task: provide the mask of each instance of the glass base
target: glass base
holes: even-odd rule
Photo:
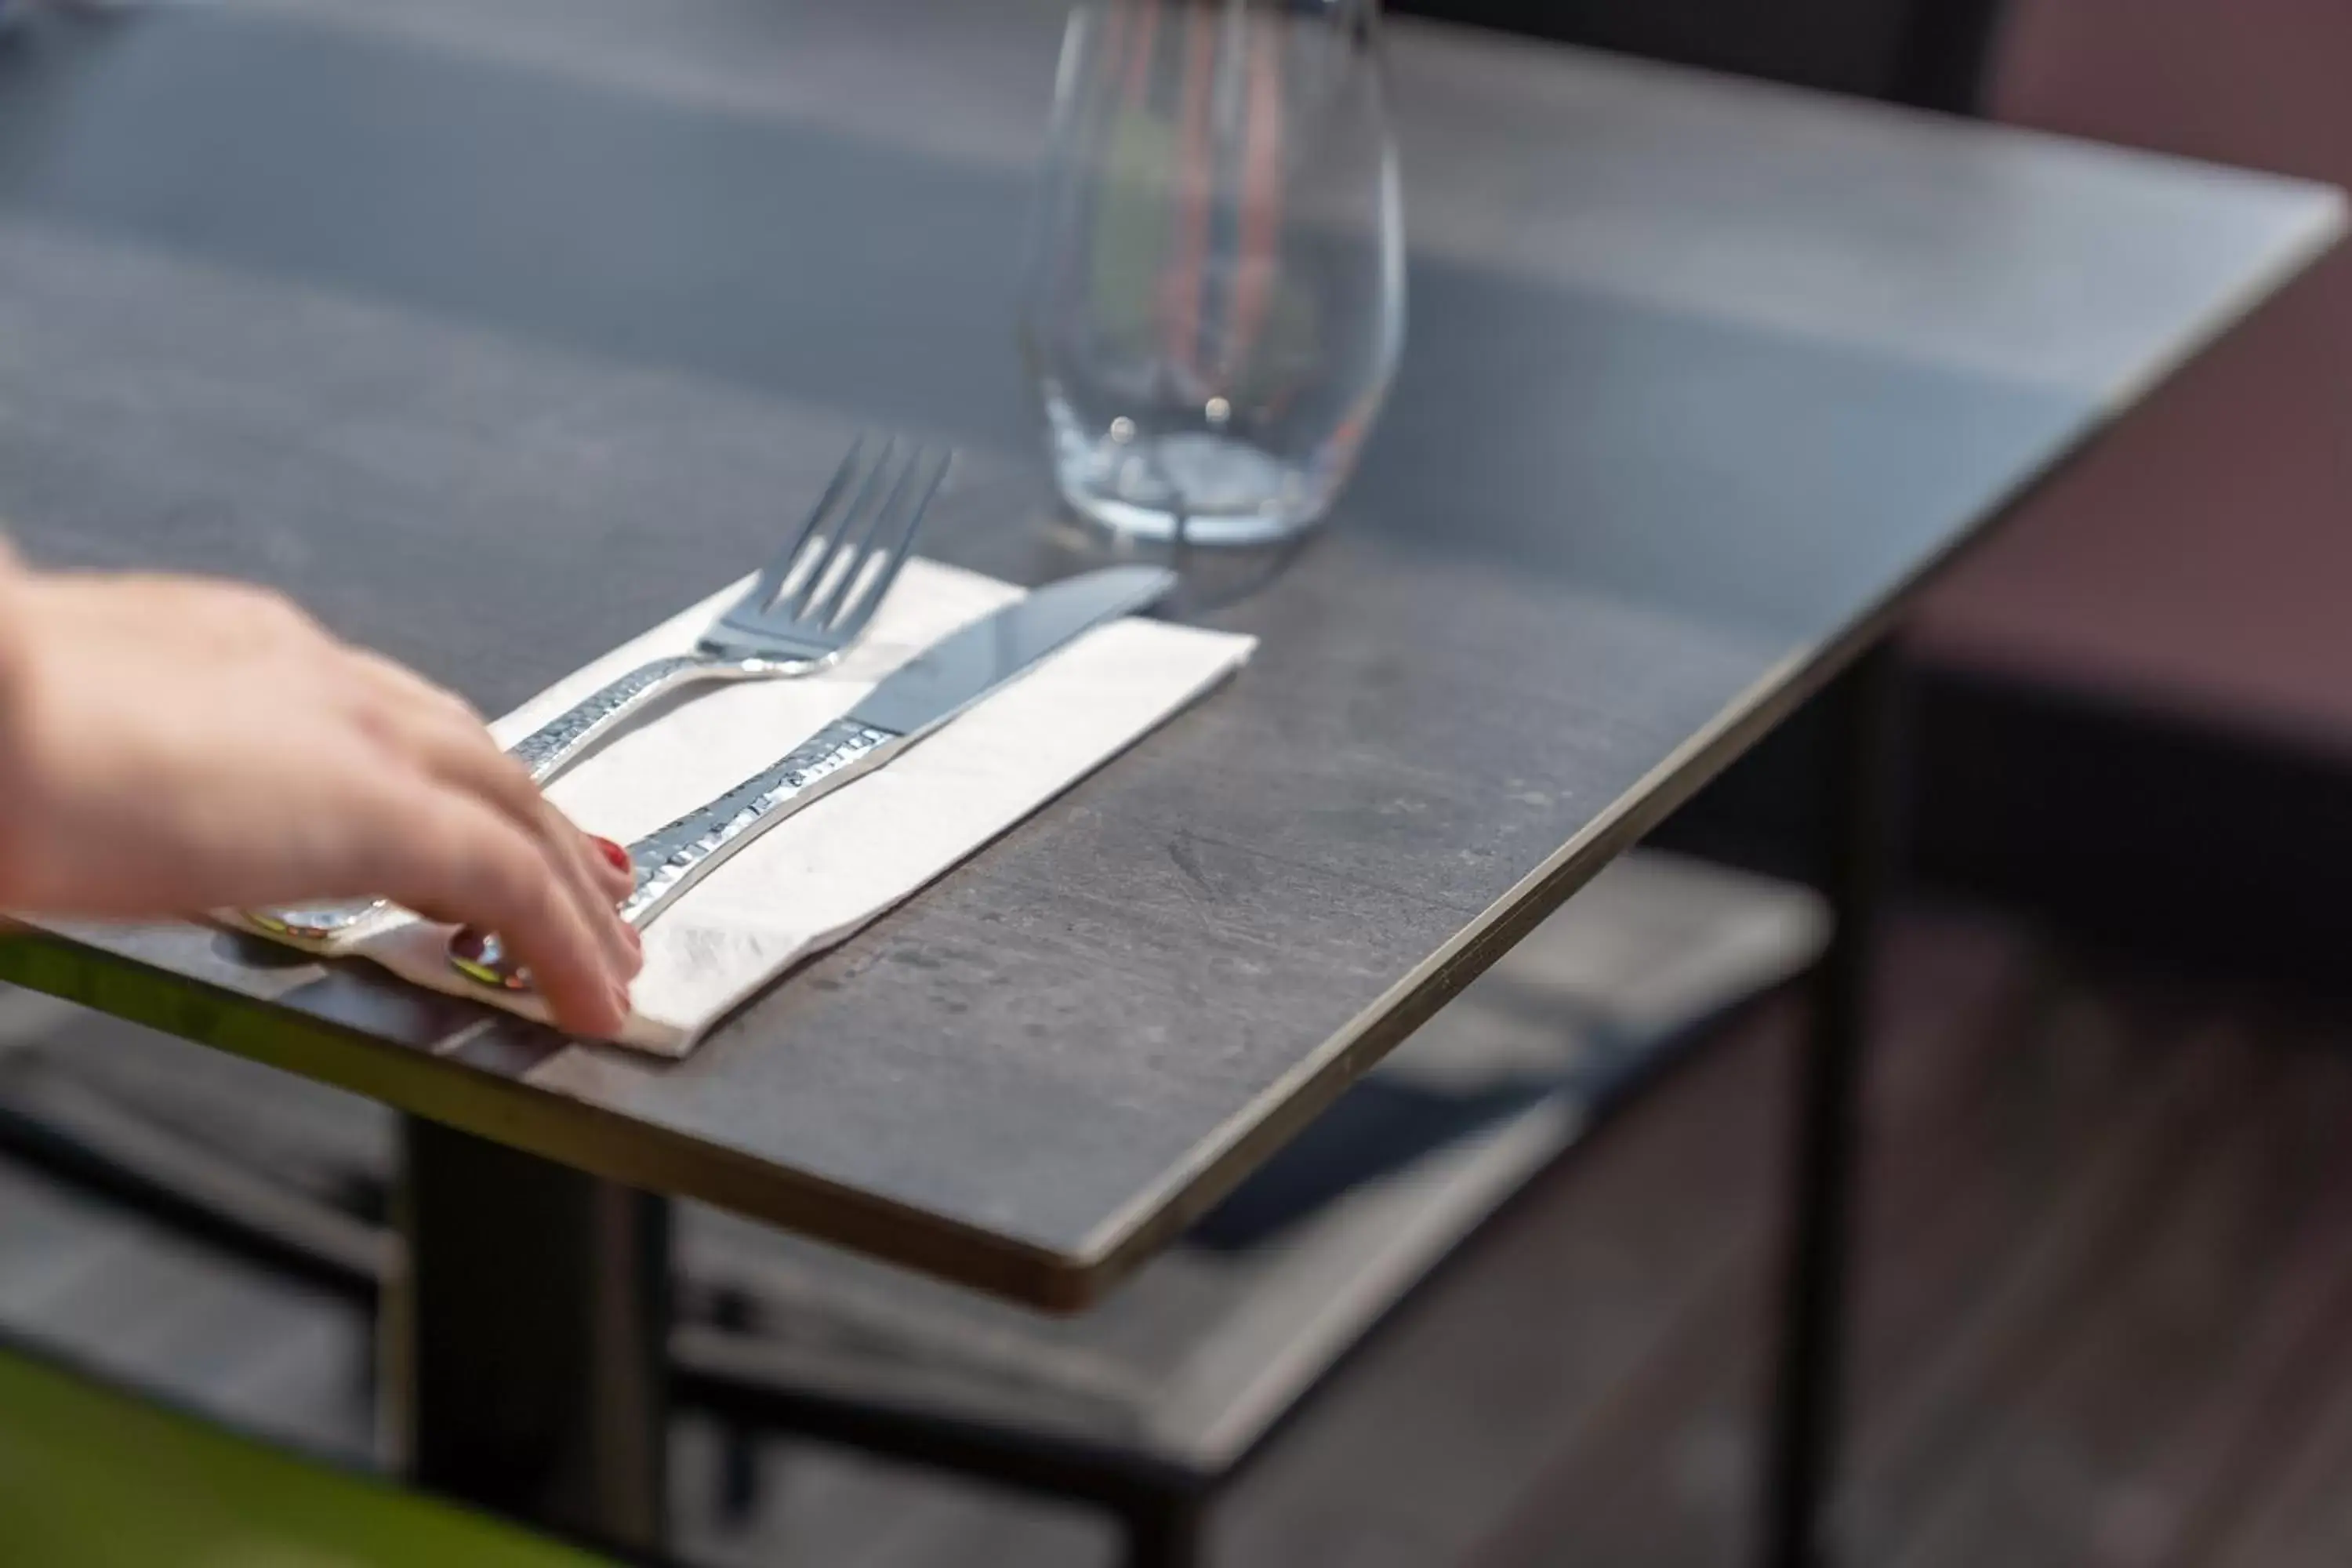
[[[1056,479],[1064,498],[1075,510],[1114,532],[1142,540],[1214,546],[1261,546],[1293,539],[1318,523],[1331,498],[1296,464],[1282,461],[1238,439],[1204,432],[1181,433],[1088,443],[1065,437],[1055,444]]]

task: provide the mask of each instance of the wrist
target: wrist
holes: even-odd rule
[[[32,767],[29,751],[30,617],[29,589],[25,574],[0,538],[0,908],[6,908],[19,894],[24,868],[22,851],[26,836],[30,830]]]
[[[22,726],[29,657],[29,614],[23,572],[11,554],[5,537],[0,537],[0,787],[10,779]]]

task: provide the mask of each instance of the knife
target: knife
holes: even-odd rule
[[[817,731],[770,768],[628,847],[636,884],[616,910],[625,924],[641,930],[695,884],[766,831],[835,790],[880,767],[1088,629],[1150,607],[1174,586],[1175,574],[1156,566],[1124,566],[1094,571],[1043,587],[934,643],[877,686],[844,717]],[[480,983],[507,989],[529,989],[529,973],[509,960],[496,934],[467,927],[451,937],[448,952],[453,967]]]

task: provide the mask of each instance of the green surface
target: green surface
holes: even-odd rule
[[[591,1568],[602,1562],[499,1524],[366,1479],[320,1468],[215,1430],[195,1420],[103,1391],[90,1383],[14,1355],[0,1352],[0,1564],[7,1568],[352,1568],[428,1564],[436,1568]]]

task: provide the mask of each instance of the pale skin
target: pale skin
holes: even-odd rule
[[[583,834],[548,804],[462,700],[385,658],[338,641],[284,597],[247,585],[194,578],[41,573],[23,566],[0,545],[0,910],[128,919],[191,916],[207,910],[379,894],[433,917],[499,930],[526,962],[561,1026],[584,1034],[611,1035],[627,1017],[627,984],[643,963],[637,939],[613,913],[630,881],[613,845]]]

